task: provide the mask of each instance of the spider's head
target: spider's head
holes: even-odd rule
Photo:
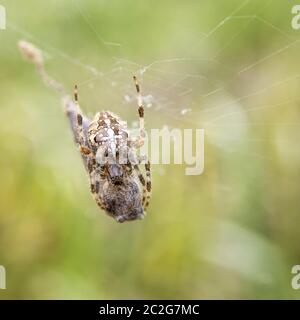
[[[103,189],[103,201],[106,207],[106,210],[109,215],[113,217],[116,221],[121,222],[130,221],[144,218],[144,210],[142,205],[141,196],[141,192],[137,182],[133,178],[126,176],[122,169],[111,166],[108,171],[109,172],[109,176],[105,185]]]

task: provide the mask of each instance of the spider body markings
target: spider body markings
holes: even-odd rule
[[[72,104],[66,107],[67,113],[71,121],[72,129],[84,161],[89,176],[91,192],[97,204],[109,215],[119,222],[129,221],[143,218],[150,199],[151,191],[151,173],[150,162],[146,161],[145,165],[146,177],[140,172],[139,165],[144,159],[136,155],[137,149],[143,145],[145,136],[144,127],[144,110],[140,93],[139,86],[135,77],[134,78],[138,94],[138,98],[140,123],[140,136],[136,138],[131,138],[126,122],[110,111],[97,112],[92,121],[88,120],[84,115],[79,107],[77,87],[75,87],[74,96],[76,109],[72,108]],[[125,151],[126,157],[126,161],[120,161],[121,156]],[[74,119],[76,119],[76,123],[74,126]],[[107,157],[113,155],[113,158]]]

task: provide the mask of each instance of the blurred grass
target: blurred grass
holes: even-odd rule
[[[0,298],[111,298],[299,298],[299,293],[291,289],[291,266],[300,263],[299,245],[299,199],[300,157],[298,145],[299,135],[299,104],[296,100],[299,89],[299,45],[290,46],[279,54],[273,54],[298,39],[299,34],[290,27],[292,1],[250,1],[234,14],[240,16],[258,16],[262,19],[230,19],[203,42],[203,33],[208,33],[243,3],[239,1],[152,1],[53,1],[49,3],[33,0],[24,2],[12,0],[0,2],[7,8],[9,28],[0,32],[1,125],[0,130],[0,263],[7,269],[7,290],[0,292]],[[128,64],[118,73],[111,73],[117,58],[122,58],[144,65],[158,60],[180,57],[189,58],[189,62],[162,62],[143,76],[143,90],[158,98],[162,105],[162,110],[146,109],[147,128],[173,127],[206,128],[205,171],[201,176],[184,176],[184,166],[154,166],[153,197],[147,218],[140,222],[119,225],[99,211],[89,192],[88,182],[61,109],[58,96],[42,84],[32,67],[21,58],[16,45],[20,37],[34,42],[46,52],[48,70],[71,90],[75,82],[82,83],[93,77],[86,64],[109,73],[79,87],[84,111],[92,114],[99,109],[110,109],[130,122],[136,120],[136,111],[133,104],[123,106],[124,94],[132,90],[131,77],[136,67]],[[172,87],[180,77],[175,73],[204,75],[203,79],[189,78],[184,84],[194,89],[190,99],[177,97],[179,86],[164,92],[162,85]],[[180,116],[180,108],[189,102],[193,111],[185,117]],[[220,93],[203,99],[203,95],[219,87],[226,88]],[[262,60],[250,70],[237,76],[237,71]],[[115,42],[121,46],[106,45],[104,41]]]

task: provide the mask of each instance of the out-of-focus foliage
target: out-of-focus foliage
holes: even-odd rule
[[[291,267],[300,263],[299,242],[300,210],[299,187],[300,176],[299,121],[299,42],[300,32],[291,28],[291,9],[294,1],[240,1],[236,0],[208,1],[86,1],[25,1],[9,0],[0,2],[7,10],[7,29],[0,32],[0,262],[7,270],[7,290],[0,292],[0,298],[217,298],[299,298],[299,293],[291,288]],[[205,172],[199,176],[186,176],[182,165],[153,166],[153,197],[146,220],[119,225],[98,209],[89,192],[88,181],[60,105],[60,97],[41,82],[32,66],[22,59],[17,49],[18,39],[31,40],[45,51],[47,69],[71,91],[74,83],[79,83],[82,108],[90,114],[102,109],[109,109],[119,114],[130,123],[137,119],[135,102],[124,103],[124,94],[133,92],[131,74],[140,67],[161,59],[141,75],[143,90],[159,100],[160,107],[146,108],[147,128],[173,127],[205,129]],[[184,115],[180,113],[181,107],[193,109]]]

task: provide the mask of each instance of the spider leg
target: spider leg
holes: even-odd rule
[[[72,100],[69,96],[64,96],[62,100],[62,102],[65,113],[69,120],[74,138],[75,141],[78,145],[79,141],[79,138],[77,126],[77,116],[78,106]],[[86,138],[87,136],[87,131],[90,123],[90,119],[88,119],[81,111],[82,120],[83,132],[85,136]]]
[[[86,146],[87,144],[83,130],[83,118],[81,109],[79,105],[78,98],[78,89],[77,85],[75,85],[74,92],[74,99],[76,107],[76,111],[77,125],[76,123],[77,128],[78,138],[78,142],[80,146]]]
[[[151,168],[150,163],[148,160],[145,164],[146,175],[146,179],[144,176],[141,172],[138,165],[134,165],[134,169],[136,173],[143,188],[143,191],[142,204],[144,208],[144,211],[148,206],[150,201],[151,195],[152,186],[151,177]]]
[[[138,164],[134,165],[134,169],[138,177],[140,182],[143,187],[143,192],[145,191],[146,185],[146,181],[144,176],[141,172],[138,165],[136,165]]]
[[[145,163],[146,177],[146,189],[145,200],[143,204],[145,210],[148,206],[150,201],[152,188],[151,173],[151,166],[150,161],[147,161],[147,163]]]
[[[138,112],[139,114],[139,136],[133,143],[136,148],[138,148],[144,145],[145,136],[146,136],[145,132],[144,123],[144,109],[142,97],[141,93],[140,86],[136,77],[135,75],[133,78],[135,85],[137,93]]]
[[[74,92],[74,97],[76,109],[76,120],[77,118],[76,127],[76,131],[78,139],[77,143],[78,143],[81,154],[91,158],[95,158],[95,154],[93,152],[89,147],[88,139],[87,138],[85,132],[84,134],[83,119],[83,115],[80,107],[78,101],[78,90],[77,85],[75,85]]]

